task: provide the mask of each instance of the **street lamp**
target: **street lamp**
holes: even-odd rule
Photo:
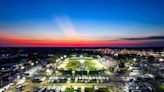
[[[17,77],[18,81],[20,78],[19,74]]]
[[[97,58],[101,58],[98,54],[97,57]]]
[[[133,61],[136,61],[138,59],[134,58]]]
[[[23,66],[21,66],[22,71],[25,67]]]
[[[80,60],[80,63],[83,64],[84,62],[84,60]]]
[[[4,70],[6,69],[2,67],[2,70]]]
[[[35,63],[31,63],[32,67],[34,64]]]
[[[65,58],[68,56],[64,55],[64,59]]]

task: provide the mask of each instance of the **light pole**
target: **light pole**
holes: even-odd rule
[[[20,67],[21,71],[20,73],[21,77],[23,76],[23,72],[25,68],[23,65]]]
[[[72,76],[75,77],[75,71],[72,71]]]
[[[89,70],[87,70],[87,75],[89,75]]]

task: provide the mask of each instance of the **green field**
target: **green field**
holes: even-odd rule
[[[84,60],[84,62],[82,65],[79,60],[72,60],[68,62],[66,66],[68,68],[72,68],[70,69],[76,70],[81,68],[82,70],[82,68],[88,70],[95,70],[96,68],[93,61],[91,60]]]
[[[164,92],[164,85],[162,84],[159,84],[155,85],[155,86],[158,92]]]
[[[59,66],[59,67],[64,69],[68,68],[66,69],[78,70],[82,69],[89,70],[95,70],[99,68],[102,68],[103,67],[101,63],[99,61],[95,60],[84,60],[78,59],[80,60],[77,59],[75,60],[70,60],[66,62],[67,61],[63,61]]]

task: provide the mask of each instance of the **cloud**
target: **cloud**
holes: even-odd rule
[[[64,34],[67,38],[77,38],[78,36],[74,26],[71,20],[67,17],[62,17],[64,18],[56,18],[56,22],[59,27]]]
[[[164,36],[147,36],[149,37],[145,37],[135,38],[120,38],[123,40],[164,40]]]

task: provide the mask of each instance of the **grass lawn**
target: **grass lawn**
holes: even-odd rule
[[[72,70],[77,69],[81,67],[79,62],[76,60],[71,60],[73,61],[69,61],[69,64],[68,62],[66,66],[67,68],[71,68],[74,69]]]
[[[164,92],[164,85],[162,84],[159,84],[155,85],[157,92]]]
[[[96,70],[96,67],[93,65],[88,65],[88,67],[87,65],[85,69],[88,70]]]
[[[68,68],[72,68],[70,69],[76,70],[82,68],[82,67],[79,60],[72,60],[68,62],[66,66]],[[88,70],[96,70],[96,67],[93,61],[91,60],[84,60],[83,67]]]
[[[65,92],[73,92],[75,91],[71,88],[66,88]]]
[[[159,87],[160,89],[164,89],[164,85],[159,85]]]
[[[85,92],[97,92],[92,88],[87,88],[86,87]]]
[[[100,88],[99,91],[102,92],[109,92],[108,88]]]

